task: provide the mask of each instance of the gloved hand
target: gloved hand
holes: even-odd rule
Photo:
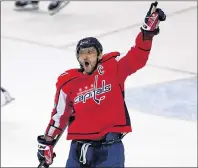
[[[142,30],[144,40],[148,40],[153,38],[153,36],[159,34],[159,25],[160,21],[164,21],[166,20],[166,16],[164,12],[161,10],[163,9],[157,8],[158,3],[157,1],[153,3],[152,3],[150,7],[149,11],[148,11],[143,24],[141,27],[141,32]]]
[[[53,163],[53,159],[56,155],[57,154],[53,153],[53,149],[55,142],[54,140],[50,141],[47,141],[44,135],[41,135],[37,137],[38,145],[38,149],[37,156],[40,163],[44,163],[40,166],[42,167],[46,167],[46,168]]]

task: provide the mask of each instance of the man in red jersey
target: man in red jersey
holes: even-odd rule
[[[159,33],[159,21],[163,21],[167,18],[162,9],[156,8],[157,2],[151,4],[151,6],[147,14],[140,32],[136,37],[135,46],[131,48],[125,56],[118,61],[115,59],[121,54],[118,52],[114,52],[103,54],[103,48],[99,41],[93,37],[88,37],[79,41],[76,48],[76,55],[80,65],[80,69],[72,69],[65,72],[59,76],[56,84],[57,90],[55,97],[55,106],[53,110],[49,124],[44,135],[38,136],[39,147],[37,155],[40,162],[46,167],[52,164],[54,156],[53,149],[58,137],[61,135],[67,125],[68,128],[67,140],[72,140],[68,159],[65,167],[124,167],[124,162],[125,158],[124,153],[124,147],[122,141],[123,136],[127,133],[132,131],[131,124],[129,116],[124,99],[124,82],[128,76],[145,66],[151,49],[153,37]]]

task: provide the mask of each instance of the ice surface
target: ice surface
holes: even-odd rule
[[[135,37],[139,30],[139,25],[142,21],[149,6],[148,2],[85,2],[72,2],[58,14],[52,17],[46,12],[47,2],[40,2],[42,12],[17,12],[13,10],[13,2],[1,2],[1,85],[6,88],[16,100],[1,109],[1,167],[36,167],[38,163],[36,155],[37,149],[37,143],[36,139],[38,135],[43,133],[48,123],[53,105],[53,101],[55,92],[55,85],[58,75],[67,69],[73,68],[78,66],[74,52],[77,41],[81,38],[87,36],[96,36],[102,42],[106,52],[116,50],[125,53],[134,43]],[[197,6],[196,2],[167,2],[159,2],[159,6],[163,8],[168,14],[167,21],[160,25],[161,33],[154,39],[152,51],[147,66],[135,73],[126,80],[126,98],[134,132],[125,136],[124,141],[126,152],[126,166],[130,167],[142,166],[140,167],[155,166],[175,166],[179,167],[192,166],[197,166],[197,120],[186,120],[189,113],[198,116],[195,110],[197,106],[196,98],[197,68]],[[66,162],[69,150],[70,142],[65,140],[66,131],[55,149],[57,156],[53,164],[54,167],[64,167]],[[169,109],[169,118],[165,114],[165,108]],[[153,107],[161,110],[152,113]],[[151,100],[158,101],[154,107]],[[163,104],[158,98],[163,95]],[[174,105],[180,108],[173,109]],[[175,113],[178,117],[172,117]],[[185,110],[181,108],[185,106]]]

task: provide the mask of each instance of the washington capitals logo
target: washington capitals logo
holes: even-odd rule
[[[106,85],[105,82],[105,80],[102,80],[102,87],[100,88],[98,88],[98,75],[96,75],[95,78],[94,84],[94,88],[83,94],[79,95],[74,99],[74,103],[76,104],[80,102],[86,103],[86,100],[91,98],[98,104],[100,104],[101,101],[105,99],[105,96],[100,96],[101,94],[111,91],[111,84]]]

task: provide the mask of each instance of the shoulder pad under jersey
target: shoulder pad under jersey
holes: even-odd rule
[[[79,75],[80,77],[80,72],[79,74],[78,69],[72,69],[65,71],[65,72],[60,75],[59,75],[56,85],[58,87],[67,82],[68,80],[68,82],[73,79],[78,77]]]
[[[102,58],[101,63],[106,61],[112,58],[117,58],[115,57],[120,56],[120,52],[113,52],[105,54],[104,54]]]

